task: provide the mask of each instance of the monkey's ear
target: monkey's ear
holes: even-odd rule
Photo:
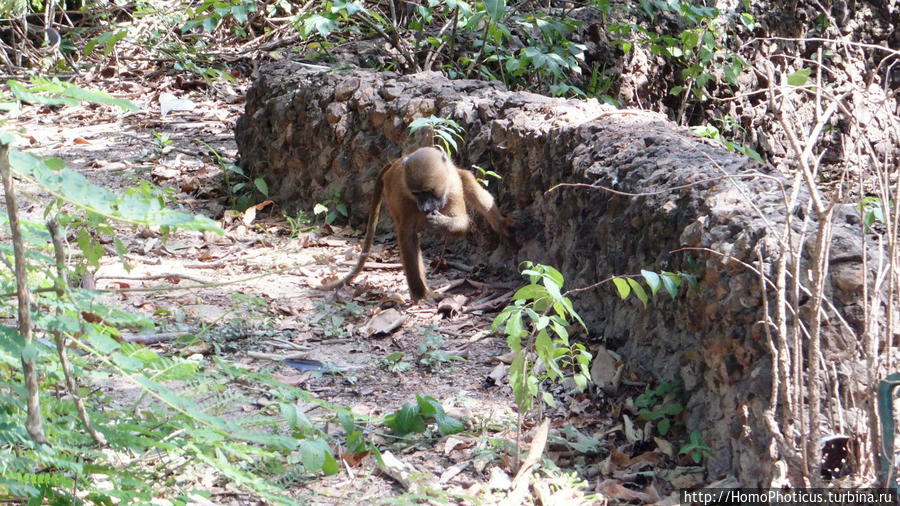
[[[403,157],[402,162],[401,162],[404,167],[408,164],[409,159],[409,155]]]
[[[446,153],[443,151],[441,151],[441,156],[442,162],[447,163],[448,161]]]

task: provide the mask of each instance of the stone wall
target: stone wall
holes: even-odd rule
[[[645,310],[637,300],[620,301],[609,283],[573,297],[594,338],[623,355],[637,380],[681,378],[689,395],[687,426],[701,431],[715,455],[706,466],[711,478],[732,473],[746,486],[769,485],[773,462],[768,450],[770,438],[762,418],[771,394],[771,362],[763,333],[758,276],[727,256],[758,266],[756,250],[761,251],[768,275],[779,252],[772,228],[783,221],[783,199],[776,174],[668,122],[664,117],[638,111],[618,111],[592,100],[566,100],[508,91],[495,83],[447,80],[435,72],[406,76],[366,71],[326,71],[299,63],[283,62],[264,68],[248,95],[246,112],[235,127],[242,167],[254,176],[265,175],[273,199],[283,207],[308,209],[330,197],[330,189],[338,189],[350,209],[353,224],[363,227],[374,178],[381,167],[417,142],[408,138],[408,124],[415,118],[432,115],[452,118],[466,128],[465,141],[455,159],[461,168],[479,165],[503,176],[488,187],[503,210],[515,218],[519,247],[498,243],[483,222],[469,234],[472,253],[513,271],[519,260],[531,260],[556,266],[564,273],[567,288],[587,286],[613,275],[638,274],[641,269],[694,272],[700,289],[682,286],[676,300],[660,294]],[[859,241],[855,210],[850,208],[839,211],[835,235],[843,239],[832,254],[835,273],[861,272]],[[845,274],[828,291],[839,310],[849,315],[857,305],[862,281]],[[559,183],[593,184],[608,188],[566,186],[550,190]],[[825,341],[826,355],[838,345]]]

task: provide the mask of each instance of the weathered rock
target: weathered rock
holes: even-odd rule
[[[564,273],[567,287],[588,286],[612,275],[635,274],[642,269],[690,272],[697,277],[699,288],[682,287],[675,301],[661,294],[645,311],[637,300],[621,301],[609,285],[576,294],[574,303],[592,331],[627,360],[628,367],[648,380],[681,378],[689,395],[687,428],[701,431],[714,454],[706,466],[710,476],[734,473],[745,486],[767,485],[773,474],[769,432],[762,418],[771,394],[771,362],[764,334],[759,277],[743,264],[759,266],[757,255],[763,255],[763,271],[770,276],[779,251],[777,229],[783,221],[783,196],[775,174],[671,124],[661,115],[632,111],[617,111],[592,100],[565,100],[508,91],[495,83],[447,80],[435,72],[404,76],[357,71],[319,72],[289,61],[265,68],[248,95],[246,112],[235,127],[242,166],[254,177],[264,174],[274,201],[287,208],[310,208],[339,190],[357,227],[365,223],[373,180],[381,167],[418,142],[409,138],[407,126],[415,118],[433,114],[454,119],[467,131],[456,158],[461,168],[477,165],[503,176],[488,187],[503,210],[514,216],[520,247],[502,246],[482,223],[468,237],[479,257],[511,269],[522,259],[555,265]],[[833,256],[836,274],[827,286],[833,302],[851,325],[859,326],[859,284],[853,280],[862,272],[859,244],[851,240],[856,226],[848,211],[837,215]],[[826,327],[824,346],[846,346],[846,336],[838,325]]]

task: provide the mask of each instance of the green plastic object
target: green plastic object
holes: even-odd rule
[[[895,481],[891,479],[891,473],[894,448],[895,421],[893,411],[893,390],[900,385],[900,373],[895,373],[890,375],[885,379],[879,382],[877,395],[878,411],[881,425],[882,437],[882,447],[881,451],[876,450],[876,457],[880,459],[881,467],[881,479],[885,486],[896,489],[900,489]],[[888,483],[889,478],[892,483]]]

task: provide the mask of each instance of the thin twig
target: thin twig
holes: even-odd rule
[[[65,335],[56,329],[53,334],[65,380],[66,386],[70,395],[74,400],[81,421],[87,431],[96,444],[104,447],[107,443],[104,436],[95,429],[91,422],[83,401],[78,392],[78,385],[72,373],[66,350],[66,342]],[[67,277],[65,261],[65,249],[60,231],[58,219],[55,215],[46,222],[53,243],[57,272],[57,277],[54,283],[58,299],[61,299],[66,296],[67,288]],[[61,312],[61,308],[57,308],[57,317]]]
[[[15,195],[13,189],[8,155],[9,145],[0,141],[0,175],[4,189],[7,210],[13,245],[15,265],[14,271],[17,286],[18,306],[18,331],[24,338],[26,346],[30,346],[33,341],[31,313],[31,297],[27,283],[27,275],[24,242],[21,231]],[[25,426],[30,437],[38,445],[48,444],[43,427],[40,410],[38,377],[34,358],[26,358],[22,356],[22,361],[24,381],[27,391],[27,412]]]

